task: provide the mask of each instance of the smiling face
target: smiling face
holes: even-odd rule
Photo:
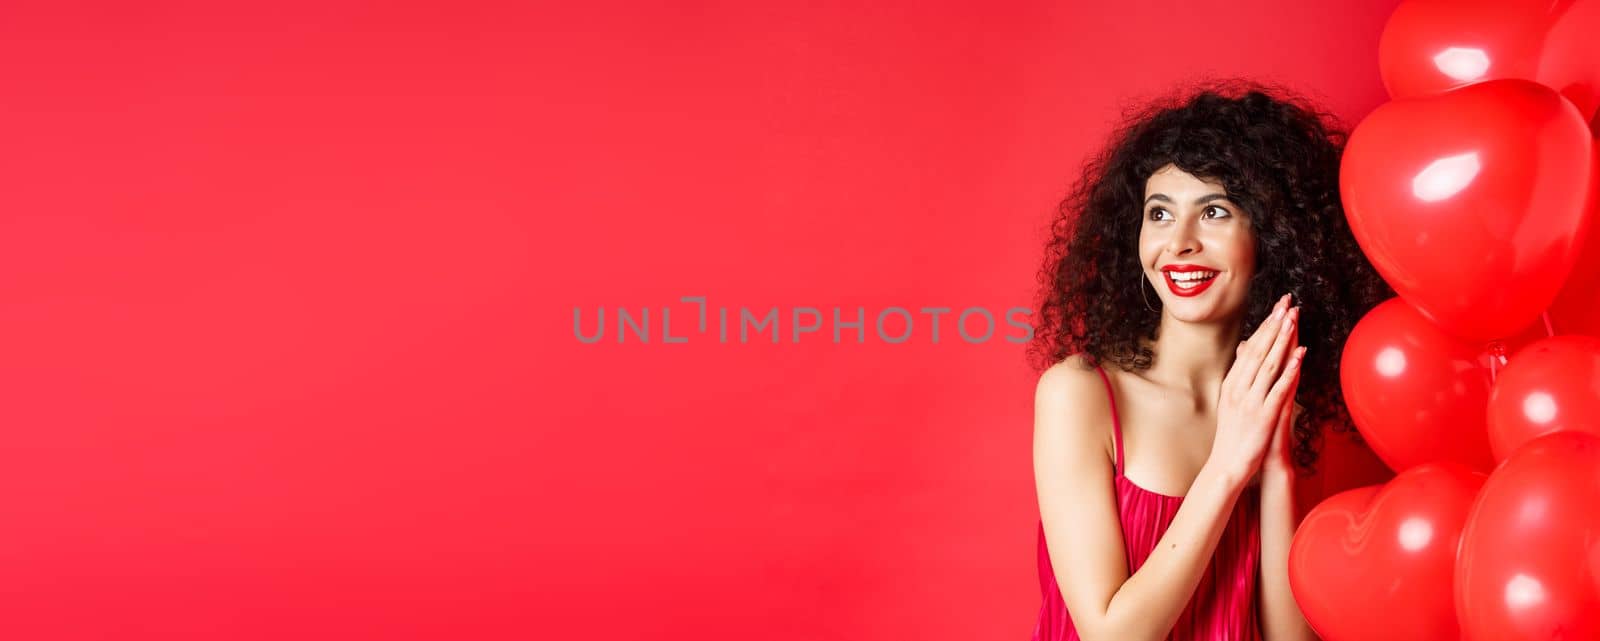
[[[1146,277],[1158,292],[1165,312],[1179,320],[1190,322],[1222,321],[1233,317],[1244,309],[1255,268],[1255,238],[1246,213],[1228,197],[1220,183],[1202,180],[1169,164],[1154,172],[1146,182],[1139,240],[1139,256]]]

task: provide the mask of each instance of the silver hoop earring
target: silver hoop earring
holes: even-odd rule
[[[1148,284],[1148,280],[1144,278],[1142,273],[1139,278],[1140,282],[1139,288],[1141,292],[1141,297],[1144,301],[1144,303],[1149,310],[1153,312],[1159,312],[1160,310],[1153,308],[1149,303],[1147,295],[1145,291]]]

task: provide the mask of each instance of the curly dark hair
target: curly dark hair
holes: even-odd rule
[[[1357,246],[1343,211],[1339,193],[1340,158],[1348,134],[1339,120],[1285,89],[1242,80],[1224,80],[1184,89],[1127,113],[1106,147],[1083,164],[1082,173],[1051,222],[1045,260],[1039,274],[1041,288],[1035,334],[1026,352],[1035,371],[1041,371],[1077,352],[1093,363],[1111,362],[1129,371],[1149,369],[1155,355],[1139,339],[1155,340],[1161,313],[1149,311],[1138,248],[1144,187],[1152,173],[1169,164],[1199,178],[1219,182],[1244,212],[1255,238],[1257,270],[1250,284],[1239,341],[1254,333],[1284,291],[1300,306],[1300,342],[1308,346],[1296,399],[1305,409],[1293,425],[1293,455],[1296,466],[1307,473],[1316,470],[1324,426],[1351,433],[1355,432],[1340,389],[1339,362],[1343,345],[1357,321],[1369,310],[1395,294]]]

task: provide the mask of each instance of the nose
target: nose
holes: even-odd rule
[[[1167,245],[1166,251],[1174,257],[1188,256],[1199,251],[1201,247],[1200,241],[1190,225],[1181,225],[1173,233]]]

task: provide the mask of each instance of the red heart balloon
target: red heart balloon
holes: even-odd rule
[[[1461,541],[1457,559],[1455,593],[1458,616],[1467,638],[1500,641],[1568,639],[1600,639],[1600,547],[1600,512],[1594,509],[1600,502],[1600,437],[1584,432],[1560,431],[1535,438],[1516,450],[1491,474],[1472,507]]]
[[[1409,0],[1400,4],[1390,16],[1379,43],[1380,72],[1391,96],[1397,99],[1436,93],[1477,81],[1506,78],[1533,80],[1560,91],[1586,115],[1593,115],[1600,100],[1600,42],[1593,35],[1600,26],[1600,2],[1593,0],[1560,0],[1553,2],[1529,2],[1525,0]]]
[[[1555,334],[1581,334],[1600,337],[1600,306],[1595,303],[1600,300],[1600,205],[1588,212],[1588,231],[1579,250],[1579,258],[1562,289],[1547,311]]]
[[[1455,641],[1460,638],[1453,600],[1453,578],[1458,542],[1473,500],[1487,476],[1453,463],[1429,463],[1405,470],[1387,484],[1350,490],[1330,497],[1312,510],[1297,529],[1289,555],[1290,589],[1307,620],[1324,641]]]
[[[1388,102],[1373,112],[1352,133],[1342,160],[1341,191],[1354,236],[1370,260],[1400,296],[1441,329],[1466,339],[1485,340],[1507,337],[1535,321],[1555,297],[1574,264],[1587,227],[1594,182],[1594,143],[1585,120],[1570,103],[1544,86],[1524,80],[1494,80],[1465,86],[1440,95]]]
[[[1370,447],[1390,468],[1398,472],[1432,460],[1452,461],[1486,473],[1494,466],[1486,430],[1485,410],[1492,383],[1488,360],[1481,344],[1465,341],[1443,333],[1402,300],[1394,297],[1374,307],[1354,326],[1341,353],[1340,376],[1343,395],[1357,429]]]
[[[1578,430],[1600,435],[1600,338],[1585,336],[1555,336],[1536,342],[1516,352],[1494,382],[1488,400],[1488,432],[1491,448],[1497,461],[1504,460],[1518,447],[1538,436],[1560,430]]]

